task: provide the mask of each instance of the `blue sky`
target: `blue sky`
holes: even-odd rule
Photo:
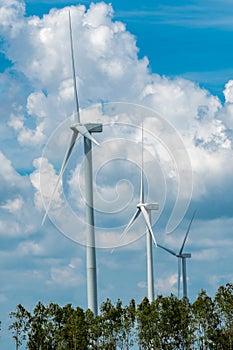
[[[61,304],[71,303],[86,308],[85,248],[77,243],[83,243],[85,228],[83,205],[84,187],[81,140],[78,145],[64,176],[64,193],[60,190],[54,198],[54,206],[49,219],[41,226],[44,210],[40,192],[45,202],[47,201],[69,139],[69,117],[73,110],[73,99],[66,8],[71,6],[80,103],[83,118],[104,123],[104,132],[96,136],[101,144],[100,148],[94,148],[94,173],[96,177],[95,192],[99,305],[108,297],[113,301],[121,298],[125,304],[133,297],[138,303],[146,294],[146,264],[144,226],[140,220],[128,234],[124,247],[117,248],[111,253],[113,242],[117,242],[123,229],[133,214],[139,198],[140,150],[140,124],[143,117],[145,129],[145,172],[147,199],[160,202],[160,211],[152,217],[158,242],[178,251],[194,209],[198,209],[185,250],[193,254],[188,263],[188,294],[193,301],[202,287],[212,296],[219,285],[232,281],[232,218],[233,79],[233,26],[233,7],[230,1],[156,1],[156,6],[147,1],[99,3],[64,1],[36,1],[0,0],[0,19],[1,52],[0,61],[1,120],[0,179],[0,240],[1,286],[0,295],[2,328],[1,349],[13,346],[7,328],[9,321],[8,315],[19,302],[30,309],[40,300],[45,303],[52,301]],[[177,293],[177,263],[173,257],[158,249],[154,249],[155,281],[155,294]],[[180,223],[172,234],[165,233],[171,216],[174,223]],[[179,210],[171,215],[178,195]],[[122,102],[116,106],[107,103]]]

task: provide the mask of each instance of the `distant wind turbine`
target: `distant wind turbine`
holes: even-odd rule
[[[74,117],[74,123],[69,127],[72,131],[72,137],[61,167],[59,175],[44,216],[42,223],[43,224],[48,214],[51,204],[69,160],[74,146],[77,140],[78,134],[82,135],[84,140],[85,166],[85,178],[86,212],[86,226],[87,231],[86,236],[86,254],[87,276],[87,291],[88,307],[96,316],[98,312],[97,293],[96,259],[96,257],[94,223],[93,196],[92,162],[92,142],[99,145],[91,133],[96,132],[102,132],[102,124],[92,123],[82,124],[80,120],[80,113],[77,87],[76,80],[73,43],[72,32],[71,16],[69,11],[70,50],[71,49],[72,70],[75,108]]]
[[[151,222],[151,210],[159,210],[159,203],[145,203],[144,195],[143,166],[143,122],[142,125],[142,140],[141,165],[140,188],[140,201],[137,205],[137,209],[135,213],[123,232],[120,239],[122,239],[123,235],[127,232],[134,223],[140,214],[142,213],[147,229],[146,235],[147,249],[147,275],[148,293],[148,297],[149,301],[154,301],[154,285],[153,262],[152,240],[156,247],[157,243],[152,229]]]
[[[174,251],[159,244],[156,245],[174,256],[176,256],[178,259],[178,299],[180,295],[180,288],[181,270],[181,263],[182,265],[182,271],[183,291],[183,297],[187,297],[187,279],[186,260],[187,258],[191,258],[191,254],[189,253],[183,253],[183,251],[189,232],[195,215],[196,211],[194,211],[183,241],[183,242],[180,249],[178,253],[174,252]]]

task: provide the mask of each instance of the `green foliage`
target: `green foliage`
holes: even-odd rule
[[[209,349],[215,349],[215,345],[217,341],[218,335],[219,320],[218,313],[216,312],[214,303],[210,297],[206,293],[203,289],[199,294],[197,300],[193,303],[192,308],[193,313],[194,317],[195,337],[197,343],[200,350]]]
[[[144,298],[142,302],[138,305],[137,316],[137,328],[138,342],[141,349],[154,349],[159,345],[158,332],[157,334],[159,319],[159,314],[157,310],[154,306],[155,306],[155,303],[150,303],[148,299]]]
[[[17,306],[15,311],[9,314],[13,321],[9,328],[12,332],[17,350],[25,341],[27,350],[84,350],[88,349],[97,350],[128,350],[135,346],[143,350],[227,350],[233,350],[233,285],[229,283],[225,286],[220,286],[213,300],[204,291],[200,292],[197,298],[192,304],[185,298],[180,300],[172,294],[168,297],[158,296],[151,304],[146,297],[137,307],[133,299],[124,308],[120,299],[113,305],[109,298],[101,305],[99,315],[95,316],[90,310],[84,311],[79,307],[74,308],[70,303],[62,307],[53,303],[46,306],[39,302],[35,307],[32,314],[21,305]]]
[[[29,324],[30,314],[21,304],[18,304],[15,311],[10,313],[9,317],[15,321],[9,326],[9,330],[11,330],[13,335],[13,339],[15,340],[16,348],[16,350],[22,345],[23,340],[27,339],[26,338],[27,333]]]
[[[227,283],[226,286],[220,286],[215,296],[215,307],[218,313],[220,324],[218,338],[219,336],[219,349],[228,349],[233,350],[233,283]]]
[[[84,311],[79,306],[75,309],[69,304],[61,308],[57,305],[52,303],[45,307],[40,301],[35,308],[33,316],[30,319],[30,326],[28,334],[28,341],[27,345],[29,350],[56,350],[68,349],[71,350],[82,350],[87,349],[87,330]]]
[[[180,300],[173,295],[169,297],[158,296],[154,302],[150,303],[146,297],[138,307],[137,317],[138,323],[138,342],[142,349],[165,349],[169,350],[180,349],[188,349],[192,343],[191,322],[192,317],[189,304],[186,299]]]

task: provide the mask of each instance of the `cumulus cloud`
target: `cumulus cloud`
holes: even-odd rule
[[[21,226],[19,222],[15,221],[10,221],[10,222],[7,220],[1,220],[0,223],[0,235],[4,237],[20,237],[21,235]]]
[[[22,196],[21,198],[20,196],[16,198],[11,200],[10,199],[6,201],[6,203],[0,206],[1,208],[13,213],[16,212],[20,211],[22,207],[24,202],[23,201]]]
[[[193,254],[193,258],[197,260],[206,261],[217,261],[215,260],[219,257],[218,252],[218,251],[215,247],[215,249],[203,249],[202,251],[196,252]]]
[[[39,158],[34,160],[33,165],[37,169],[30,174],[30,179],[33,186],[36,190],[34,197],[35,206],[38,210],[42,210],[44,206],[48,207],[51,196],[53,200],[51,204],[53,208],[59,207],[63,204],[60,198],[61,188],[59,185],[57,190],[53,195],[54,189],[58,179],[58,175],[56,175],[53,165],[50,164],[47,159],[43,158]]]
[[[47,281],[47,284],[53,284],[60,285],[64,288],[69,288],[72,286],[77,286],[82,285],[85,281],[84,277],[80,271],[80,268],[83,262],[79,259],[72,259],[69,263],[69,264],[65,266],[51,267],[50,272],[50,280]]]
[[[17,133],[18,134],[17,138],[20,145],[32,147],[33,146],[40,145],[45,139],[45,135],[43,134],[43,130],[44,128],[43,123],[38,124],[35,129],[31,129],[25,126],[25,118],[21,115],[17,116],[13,114],[12,114],[8,123],[8,125],[14,129]]]
[[[135,36],[127,31],[124,24],[114,20],[113,6],[102,3],[92,4],[89,9],[84,6],[73,6],[71,10],[78,85],[80,93],[80,101],[82,106],[100,101],[109,101],[116,100],[139,103],[155,110],[172,124],[182,136],[191,159],[194,178],[194,188],[193,197],[198,201],[210,194],[210,187],[220,186],[230,182],[231,170],[229,166],[232,150],[232,80],[227,83],[224,90],[225,104],[221,104],[220,100],[191,81],[177,77],[173,79],[149,72],[147,57],[139,59]],[[59,123],[73,112],[73,99],[68,24],[68,8],[52,10],[41,18],[25,16],[25,4],[21,1],[2,2],[1,16],[5,18],[1,23],[1,29],[5,40],[9,43],[5,48],[5,54],[12,62],[14,69],[27,80],[27,94],[24,99],[12,104],[12,111],[9,116],[8,125],[16,133],[19,146],[29,149],[37,147],[39,152],[45,142]],[[35,172],[30,178],[36,190],[35,199],[36,207],[41,208],[39,196],[38,176]],[[167,169],[165,160],[161,158],[167,176],[174,177],[174,169]],[[43,189],[49,193],[49,187]],[[133,117],[127,121],[134,122]],[[25,80],[19,79],[26,85]]]
[[[212,189],[216,186],[223,191],[225,186],[230,183],[232,168],[229,162],[232,152],[232,81],[227,82],[224,92],[225,102],[223,106],[218,98],[191,81],[179,77],[171,78],[151,73],[148,68],[149,60],[145,57],[139,60],[135,36],[127,31],[123,22],[115,21],[113,7],[102,2],[93,4],[88,9],[84,6],[72,6],[71,10],[75,56],[77,68],[77,77],[81,106],[102,101],[123,101],[139,103],[155,110],[164,118],[168,120],[181,135],[191,160],[194,182],[192,198],[198,202],[203,199],[211,201]],[[26,18],[23,2],[13,1],[7,4],[3,1],[3,10],[8,12],[6,20],[1,23],[2,32],[9,44],[5,49],[6,56],[12,61],[14,69],[25,77],[30,86],[24,100],[14,105],[7,124],[17,135],[18,144],[29,149],[37,147],[38,153],[58,124],[73,112],[73,94],[71,70],[68,23],[68,8],[52,10],[41,18],[35,16]],[[167,161],[167,154],[158,151],[160,145],[156,145],[156,150],[163,173],[167,179],[168,193],[175,197],[174,185],[177,172],[171,161]],[[41,210],[42,206],[39,191],[39,170],[32,156],[31,162],[36,168],[30,178],[35,189],[35,207]],[[43,197],[48,199],[56,179],[53,169],[44,171]],[[77,183],[73,179],[77,174],[73,171],[73,177],[69,180],[70,194],[75,194]],[[106,182],[100,192],[110,193],[111,185]],[[58,138],[56,146],[67,143],[63,135]],[[215,192],[216,200],[223,201],[222,192]],[[135,123],[135,116],[126,116],[125,121]],[[54,153],[60,154],[61,162],[65,152],[59,153],[60,148],[54,148]],[[152,130],[157,126],[148,120],[148,128]],[[18,17],[17,28],[13,31],[16,17]],[[155,145],[150,141],[150,147],[155,150]],[[20,46],[16,43],[23,37]],[[57,206],[61,204],[58,198]],[[77,203],[79,210],[81,202]],[[107,131],[103,137],[107,138]],[[97,116],[101,119],[101,114]]]
[[[164,295],[177,292],[177,274],[173,274],[165,278],[158,278],[156,279],[155,288],[156,293]],[[147,284],[145,281],[141,281],[137,284],[139,288],[145,289],[147,288]]]
[[[21,256],[28,255],[42,255],[44,249],[42,245],[33,241],[29,240],[30,241],[21,242],[18,247],[18,251],[19,255],[23,255]]]
[[[15,170],[12,164],[11,160],[9,160],[1,151],[0,153],[0,161],[1,165],[0,172],[0,177],[2,181],[3,181],[19,188],[23,185],[23,180],[19,174]]]
[[[225,86],[225,90],[224,88],[223,95],[224,93],[226,103],[233,103],[233,80],[229,80],[227,84]]]
[[[1,29],[5,29],[7,33],[14,37],[17,35],[21,27],[25,12],[25,5],[24,1],[12,0],[7,1],[5,0],[1,0],[0,3],[1,4],[0,11],[0,17]]]
[[[156,282],[155,288],[160,292],[158,293],[165,294],[176,293],[177,289],[177,278],[178,280],[177,274],[173,274],[165,278],[158,278]]]

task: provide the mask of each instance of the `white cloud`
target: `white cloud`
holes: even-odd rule
[[[177,274],[174,274],[164,278],[156,278],[155,286],[155,290],[157,294],[168,295],[166,294],[174,293],[174,295],[177,291]],[[147,288],[147,284],[145,281],[141,281],[137,284],[139,288],[145,289]]]
[[[46,208],[49,205],[50,199],[53,193],[53,190],[57,182],[58,178],[52,165],[48,161],[47,159],[43,158],[38,158],[33,161],[33,164],[36,169],[33,173],[30,174],[30,179],[32,184],[36,190],[34,196],[34,200],[35,206],[38,210],[42,210],[45,204]],[[53,208],[60,207],[62,204],[60,197],[61,191],[61,186],[59,185],[56,192],[54,193],[51,204],[51,209]]]
[[[4,237],[5,238],[17,238],[21,239],[23,237],[31,235],[29,234],[34,234],[35,232],[38,228],[38,218],[35,218],[34,213],[30,215],[30,211],[27,207],[24,214],[20,216],[21,215],[6,215],[1,217],[3,217],[0,221],[0,236]]]
[[[212,262],[216,261],[219,256],[219,253],[217,248],[215,248],[210,249],[204,249],[198,252],[194,252],[193,254],[193,258],[196,260],[207,261],[212,261]]]
[[[6,237],[20,237],[21,235],[21,230],[20,223],[16,221],[2,220],[0,222],[0,235]]]
[[[23,115],[21,114],[22,115],[17,115],[17,116],[13,114],[11,114],[10,119],[8,123],[8,125],[14,129],[16,131],[21,131],[19,130],[23,129],[24,125],[24,121],[25,119]]]
[[[6,201],[6,203],[0,206],[1,208],[6,210],[12,213],[18,212],[20,211],[22,207],[24,202],[22,198],[22,196],[21,198],[20,196],[16,198],[11,200],[10,199]]]
[[[147,288],[147,283],[145,281],[141,281],[137,283],[137,285],[138,287],[143,289]]]
[[[18,33],[18,32],[21,28],[21,24],[23,17],[25,13],[25,4],[23,1],[13,0],[1,0],[0,3],[0,18],[1,28],[8,30],[12,37],[15,37]]]
[[[43,133],[43,128],[44,130],[43,124],[39,124],[34,130],[31,130],[27,128],[23,128],[20,132],[18,137],[19,143],[23,145],[30,146],[30,147],[34,145],[34,146],[41,143],[44,139],[45,141],[45,137]]]
[[[18,188],[23,187],[24,183],[23,184],[23,180],[21,177],[15,170],[12,164],[11,160],[9,160],[0,150],[0,165],[1,163],[0,172],[0,180],[2,180],[9,184]]]
[[[224,93],[226,103],[233,103],[233,80],[229,80],[227,84],[225,86],[225,90],[224,88],[223,95]]]
[[[47,284],[55,284],[60,285],[64,288],[69,288],[73,286],[79,286],[84,284],[85,280],[83,275],[80,271],[80,267],[82,266],[82,261],[79,259],[74,259],[70,261],[70,263],[66,266],[51,267],[50,272],[50,280],[47,281]]]
[[[19,255],[23,256],[26,255],[39,255],[43,254],[44,249],[42,245],[33,241],[24,241],[26,242],[21,242],[18,247],[18,251]]]
[[[193,168],[194,180],[194,191],[193,195],[196,200],[201,200],[203,196],[209,196],[210,186],[229,183],[231,171],[229,167],[232,149],[231,137],[229,133],[230,117],[224,119],[223,114],[230,111],[232,85],[230,80],[226,85],[224,92],[226,100],[226,105],[222,106],[219,100],[208,92],[192,82],[178,77],[174,79],[149,73],[147,57],[139,60],[135,37],[127,31],[124,24],[113,19],[114,13],[112,7],[103,3],[92,4],[88,10],[83,6],[76,6],[71,8],[75,54],[81,105],[91,101],[95,102],[99,100],[122,100],[139,103],[155,109],[163,116],[168,119],[181,134],[190,155]],[[27,96],[26,101],[22,101],[14,107],[8,124],[17,133],[18,143],[29,150],[35,147],[39,149],[55,127],[71,113],[73,108],[73,99],[68,26],[68,9],[54,10],[41,18],[35,16],[30,18],[24,17],[23,3],[14,1],[10,3],[3,2],[3,10],[8,11],[7,19],[1,24],[5,38],[11,44],[6,49],[6,55],[13,61],[15,69],[26,76],[31,86],[31,90]],[[47,199],[51,192],[48,184],[51,177],[54,185],[56,178],[53,168],[44,172],[43,194]],[[42,205],[39,196],[39,181],[38,168],[31,176],[31,181],[36,189],[35,200],[36,208],[41,209]],[[11,27],[16,26],[15,17],[21,20],[13,37],[6,31]],[[173,174],[170,178],[174,178],[175,170],[167,168],[164,162],[165,174]],[[17,41],[23,34],[24,39],[19,47]],[[57,142],[65,143],[65,139],[61,136]],[[108,192],[108,184],[102,191]],[[135,122],[131,116],[128,122]],[[74,186],[72,180],[69,186]],[[174,194],[170,188],[169,193]],[[164,161],[164,157],[159,160]]]
[[[46,105],[46,98],[44,94],[40,91],[30,94],[27,100],[27,107],[28,113],[32,116],[40,117],[41,118],[45,118],[46,116],[46,114],[44,110],[44,106]]]
[[[0,189],[1,196],[0,209],[1,213],[0,228],[0,235],[6,237],[13,237],[18,238],[30,235],[37,229],[38,219],[35,215],[34,207],[32,204],[32,188],[28,176],[26,175],[21,176],[19,172],[16,171],[11,161],[0,151],[1,170],[0,168]],[[14,159],[14,163],[17,163],[17,159]]]
[[[177,274],[173,274],[169,276],[164,278],[158,278],[156,279],[155,290],[158,291],[159,294],[165,294],[176,293],[177,291],[177,278],[178,278]]]
[[[99,3],[95,4],[91,3],[89,11],[84,15],[84,24],[94,28],[99,27],[104,24],[107,23],[105,24],[111,25],[111,19],[113,15],[113,10],[111,5],[106,5],[103,1]]]
[[[156,110],[170,122],[181,134],[190,156],[193,168],[194,182],[193,198],[198,201],[210,195],[210,188],[216,185],[224,187],[224,183],[230,183],[231,166],[229,167],[232,149],[232,142],[229,133],[230,121],[226,127],[222,113],[230,103],[231,82],[227,84],[224,92],[226,97],[226,106],[222,106],[219,99],[192,82],[178,77],[174,79],[149,73],[147,58],[139,59],[135,38],[126,29],[124,24],[113,19],[113,10],[111,6],[103,3],[92,4],[88,10],[83,6],[75,6],[71,10],[75,53],[77,68],[77,78],[80,94],[81,105],[88,101],[95,102],[99,100],[123,100],[142,104]],[[73,105],[73,100],[68,25],[68,9],[52,10],[48,15],[41,18],[35,17],[25,18],[21,26],[21,32],[14,34],[19,36],[24,32],[24,51],[16,45],[15,41],[6,36],[13,43],[6,53],[13,61],[17,70],[24,73],[34,87],[28,95],[24,106],[16,113],[12,113],[9,125],[17,132],[18,142],[29,149],[33,147],[40,147],[59,123],[72,113]],[[174,196],[176,192],[173,188],[176,173],[175,168],[170,166],[171,162],[165,160],[167,155],[157,152],[163,172],[171,181],[166,183],[169,195]],[[44,200],[48,201],[51,190],[57,178],[53,169],[47,169],[43,174],[43,192]],[[42,206],[39,191],[39,168],[31,176],[32,185],[36,188],[35,199],[36,208],[41,210]],[[111,186],[106,183],[101,192],[110,193]],[[66,143],[65,139],[62,134],[58,139],[56,145]],[[71,179],[69,183],[72,194],[75,181]],[[134,116],[128,116],[126,120],[135,123]],[[60,154],[58,149],[54,148],[54,153]],[[61,199],[57,198],[58,202],[55,206],[61,204]],[[156,148],[151,141],[150,148]],[[151,122],[151,130],[156,126]],[[51,186],[48,182],[53,177]],[[80,208],[80,201],[77,202],[78,208]],[[108,137],[105,131],[104,138]],[[23,17],[21,12],[18,17]]]

